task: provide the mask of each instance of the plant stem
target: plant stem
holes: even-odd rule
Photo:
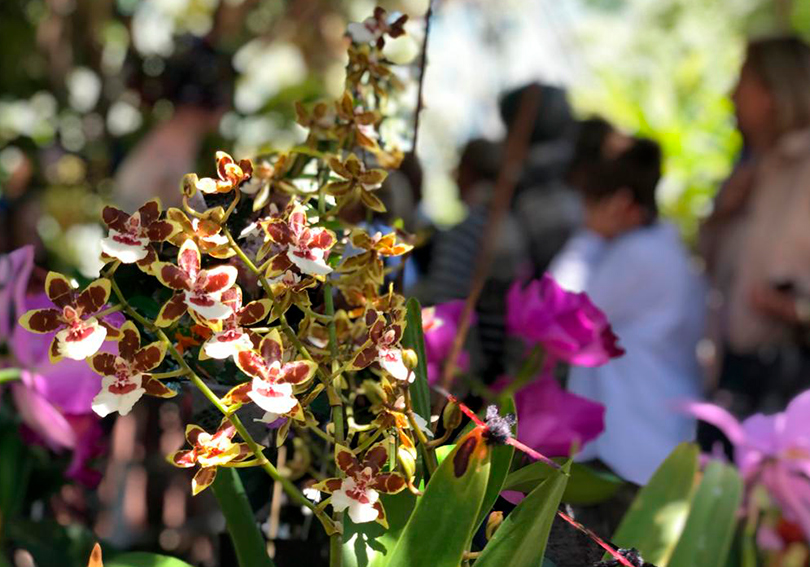
[[[344,412],[343,402],[335,380],[327,383],[327,393],[332,411],[332,419],[335,431],[334,435],[336,444],[345,444]],[[337,363],[338,350],[337,346],[336,329],[334,318],[334,304],[331,285],[327,283],[324,287],[324,304],[325,314],[330,317],[329,330],[329,346],[333,363],[332,371]],[[330,567],[342,567],[342,529],[330,535]],[[342,526],[342,512],[333,511],[333,520],[336,525]]]
[[[177,370],[168,372],[160,373],[151,373],[152,378],[159,379],[163,379],[182,376],[184,376],[188,373],[183,369],[179,369]]]
[[[15,381],[21,379],[21,369],[15,368],[9,368],[0,370],[0,384]]]
[[[229,534],[234,546],[240,567],[274,567],[274,563],[268,555],[264,538],[260,531],[246,494],[241,480],[237,471],[231,468],[220,467],[212,487],[214,493],[225,518]]]
[[[404,394],[405,398],[406,412],[410,425],[416,436],[422,448],[425,462],[429,474],[433,475],[438,466],[438,463],[434,448],[430,444],[423,431],[418,427],[412,407],[409,389],[405,389]]]

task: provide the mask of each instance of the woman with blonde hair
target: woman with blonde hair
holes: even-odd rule
[[[710,331],[718,347],[719,381],[714,397],[739,415],[782,408],[790,396],[810,386],[810,343],[806,336],[810,323],[810,46],[795,36],[752,40],[747,49],[745,61],[733,94],[737,123],[745,144],[741,159],[717,196],[713,213],[701,229],[701,244],[714,289],[711,302],[715,312]]]

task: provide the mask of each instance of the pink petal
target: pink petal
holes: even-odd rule
[[[14,383],[11,385],[12,395],[16,406],[24,423],[45,440],[51,448],[55,449],[76,447],[77,441],[75,433],[70,424],[60,412],[42,396],[38,394],[21,383]]]

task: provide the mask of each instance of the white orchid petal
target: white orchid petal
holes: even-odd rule
[[[287,252],[288,258],[304,273],[317,276],[326,275],[334,271],[331,267],[327,265],[323,259],[315,260],[311,260],[303,258],[295,254],[292,249]]]
[[[295,406],[297,401],[293,394],[293,389],[291,384],[285,383],[275,383],[271,384],[259,378],[254,378],[251,391],[248,395],[259,407],[267,412],[279,414],[284,414],[292,410]]]
[[[83,322],[85,326],[92,328],[92,332],[87,336],[80,340],[70,340],[69,336],[71,332],[69,328],[64,329],[56,334],[58,345],[58,350],[60,355],[74,360],[83,360],[96,353],[100,348],[106,337],[107,329],[98,324],[94,317]]]
[[[233,312],[232,308],[226,304],[219,301],[217,296],[222,294],[210,294],[206,296],[215,302],[211,305],[207,306],[196,303],[190,300],[193,296],[192,292],[185,292],[185,299],[186,303],[189,308],[205,318],[214,321],[228,318]]]
[[[111,229],[109,236],[101,240],[101,248],[104,253],[119,260],[125,264],[129,264],[137,262],[143,259],[148,255],[148,251],[147,247],[150,241],[146,238],[139,238],[137,244],[128,244],[115,239],[114,237],[122,234]]]
[[[398,380],[403,381],[413,381],[414,375],[405,365],[402,358],[402,351],[399,349],[393,349],[383,348],[378,351],[378,361],[381,367],[393,377]]]
[[[222,332],[216,333],[203,344],[203,350],[208,357],[221,360],[237,355],[239,351],[252,348],[252,344],[249,337],[246,333],[241,333],[235,336],[233,333]]]

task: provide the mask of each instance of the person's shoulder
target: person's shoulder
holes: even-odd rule
[[[668,223],[662,222],[657,222],[651,225],[632,230],[616,238],[611,242],[610,249],[611,256],[623,258],[632,263],[644,262],[649,266],[671,265],[675,260],[686,259],[688,255],[686,248],[676,228]]]

